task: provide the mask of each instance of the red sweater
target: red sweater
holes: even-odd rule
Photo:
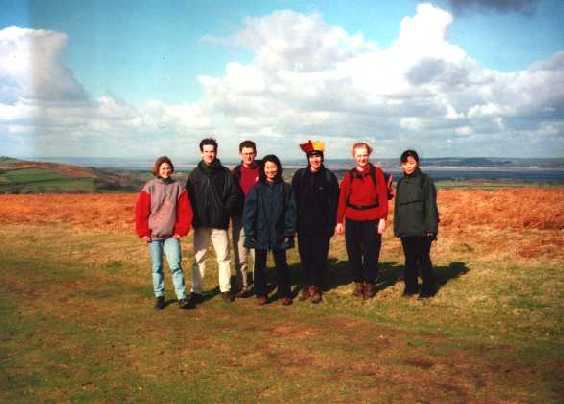
[[[189,232],[191,226],[193,214],[188,194],[185,188],[175,181],[171,182],[165,182],[160,179],[155,179],[148,182],[143,188],[137,199],[136,208],[136,232],[139,237],[150,237],[154,239],[168,238],[177,234],[180,236],[186,236]]]
[[[387,189],[383,173],[380,168],[370,165],[363,171],[354,170],[353,175],[349,171],[345,175],[340,186],[339,202],[337,212],[337,223],[343,223],[344,218],[356,221],[386,219],[388,212],[388,206]],[[355,209],[349,205],[362,206],[368,206],[376,204],[379,206],[362,210]],[[376,185],[375,187],[370,171],[375,168]],[[351,182],[353,176],[355,178]]]
[[[240,171],[240,175],[239,184],[245,196],[246,197],[251,188],[255,185],[258,180],[259,176],[259,169],[258,165],[254,164],[251,168],[247,168],[241,164]]]

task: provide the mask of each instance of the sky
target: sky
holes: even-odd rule
[[[312,139],[326,142],[326,158],[349,158],[352,142],[367,141],[373,145],[377,157],[394,158],[407,148],[417,149],[423,157],[564,157],[564,23],[564,0],[456,0],[376,2],[372,0],[343,1],[253,0],[185,0],[133,1],[117,0],[0,0],[0,155],[26,158],[41,157],[98,157],[151,158],[164,155],[183,160],[199,158],[198,141],[209,136],[219,140],[219,158],[235,159],[239,142],[248,139],[257,142],[259,154],[276,153],[282,158],[301,158],[299,143]]]

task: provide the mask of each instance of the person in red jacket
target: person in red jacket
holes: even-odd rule
[[[169,157],[164,156],[158,158],[154,164],[153,171],[155,178],[147,182],[142,189],[137,199],[136,208],[136,232],[138,236],[148,243],[152,262],[152,274],[154,294],[156,298],[155,309],[160,310],[164,309],[166,305],[165,300],[163,265],[163,254],[165,255],[171,271],[173,284],[180,308],[185,309],[192,308],[186,295],[184,275],[181,265],[181,251],[180,238],[188,234],[191,226],[192,218],[192,208],[186,189],[179,183],[171,178],[174,167]]]
[[[376,292],[375,284],[378,273],[378,261],[381,245],[381,237],[385,229],[388,210],[388,196],[387,187],[382,170],[368,162],[373,149],[368,143],[362,142],[353,144],[352,154],[357,166],[346,173],[341,183],[337,213],[337,224],[334,231],[338,234],[342,234],[345,228],[346,247],[355,285],[353,295],[357,297],[372,298]]]

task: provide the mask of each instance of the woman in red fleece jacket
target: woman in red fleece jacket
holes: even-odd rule
[[[339,202],[337,212],[337,224],[335,230],[337,234],[342,234],[345,228],[346,246],[355,286],[353,295],[357,297],[371,298],[376,294],[375,284],[378,273],[378,261],[381,244],[381,237],[385,229],[388,210],[387,186],[381,169],[373,165],[368,161],[373,149],[368,143],[362,142],[353,144],[352,154],[357,166],[345,174],[340,186]]]
[[[152,263],[152,273],[154,293],[156,298],[155,309],[162,310],[166,306],[164,291],[163,255],[165,255],[171,271],[173,284],[180,308],[185,309],[192,308],[186,294],[184,276],[181,264],[181,253],[180,238],[188,234],[192,220],[192,210],[187,191],[182,185],[171,178],[174,167],[169,157],[164,156],[157,159],[153,168],[153,175],[157,177],[147,182],[138,196],[136,207],[136,233],[149,244]]]

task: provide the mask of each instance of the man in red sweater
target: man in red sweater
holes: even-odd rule
[[[244,246],[245,235],[242,220],[242,209],[232,217],[232,237],[235,255],[235,264],[238,287],[237,297],[246,297],[250,296],[250,281],[247,271],[252,273],[253,269],[249,264],[249,256],[251,256],[254,263],[254,249],[249,249]],[[233,169],[233,174],[245,198],[248,193],[258,180],[259,176],[259,166],[255,160],[257,155],[256,144],[248,139],[239,144],[239,151],[242,163]]]
[[[388,212],[388,194],[387,187],[382,170],[369,162],[369,157],[372,152],[372,148],[368,143],[354,143],[352,153],[357,166],[346,173],[341,183],[337,216],[337,223],[335,230],[337,234],[343,234],[343,220],[346,219],[345,225],[346,233],[346,246],[355,286],[353,295],[358,297],[371,298],[376,294],[375,284],[378,273],[378,261],[381,245],[381,237],[385,229],[386,219]]]

